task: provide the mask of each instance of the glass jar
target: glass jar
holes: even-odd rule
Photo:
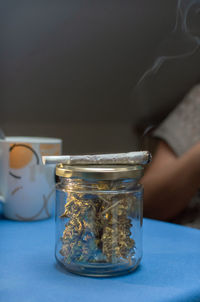
[[[119,165],[111,166],[67,166],[59,163],[56,168],[57,181],[56,198],[56,243],[55,254],[57,261],[65,267],[68,271],[82,275],[99,277],[119,275],[127,273],[134,270],[139,265],[142,255],[142,218],[143,196],[143,187],[138,182],[143,173],[143,166],[138,165],[132,166],[123,166]]]

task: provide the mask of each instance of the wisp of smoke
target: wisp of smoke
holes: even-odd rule
[[[193,32],[190,26],[191,21],[189,17],[194,15],[198,16],[200,13],[200,0],[178,0],[177,4],[175,25],[171,34],[170,37],[166,38],[163,42],[168,44],[168,48],[167,53],[161,55],[157,57],[150,68],[142,75],[137,83],[137,87],[139,86],[150,76],[157,73],[161,67],[166,61],[178,59],[182,59],[193,55],[199,50],[200,46],[200,27],[198,32]],[[177,41],[179,42],[178,52],[177,50]],[[163,52],[165,51],[163,48]]]

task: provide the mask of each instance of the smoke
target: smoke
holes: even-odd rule
[[[151,76],[156,74],[164,63],[170,60],[184,59],[193,55],[199,50],[200,46],[200,0],[178,0],[177,3],[176,14],[176,18],[174,27],[170,35],[163,40],[160,46],[160,52],[161,54],[157,56],[150,68],[141,76],[137,83],[137,87],[141,85]]]

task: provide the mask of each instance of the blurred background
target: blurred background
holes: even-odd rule
[[[109,152],[126,152],[140,149],[139,139],[143,129],[150,124],[158,124],[164,117],[182,98],[187,91],[200,81],[200,53],[199,49],[200,33],[200,1],[132,0],[103,0],[99,1],[79,0],[47,0],[0,0],[0,126],[7,135],[19,135],[61,137],[64,141],[64,153],[71,154]]]

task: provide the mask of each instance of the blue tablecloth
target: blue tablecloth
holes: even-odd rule
[[[83,277],[67,273],[57,265],[54,256],[54,219],[36,222],[18,222],[0,219],[0,302],[70,302],[75,301],[88,302],[93,301],[97,302],[126,301],[142,301],[149,302],[166,301],[185,302],[200,301],[200,231],[193,229],[151,220],[144,219],[144,230],[143,240],[144,254],[141,264],[137,270],[131,274],[119,277],[109,278],[95,278]]]

